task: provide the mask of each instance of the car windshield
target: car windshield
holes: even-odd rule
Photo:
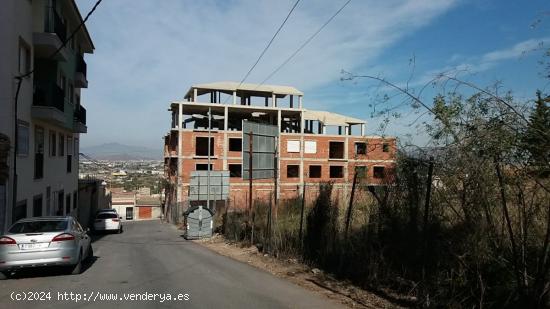
[[[105,219],[118,218],[117,214],[111,213],[101,213],[97,215],[97,219]]]
[[[33,221],[19,222],[13,225],[9,230],[10,233],[38,233],[58,231],[62,231],[66,229],[68,224],[67,220],[50,220],[46,221]]]

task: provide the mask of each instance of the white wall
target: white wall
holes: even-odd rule
[[[73,143],[79,135],[48,123],[37,121],[31,117],[33,87],[32,76],[23,80],[19,96],[18,111],[18,119],[29,122],[29,156],[18,156],[17,163],[18,184],[16,201],[27,200],[27,216],[33,216],[33,196],[43,194],[42,213],[46,216],[46,187],[51,187],[51,214],[55,214],[57,191],[64,190],[65,195],[71,194],[71,207],[73,203],[73,194],[78,188],[78,148],[73,153],[72,173],[66,174],[66,157],[49,157],[49,130],[53,129],[57,132],[73,136]],[[31,59],[34,58],[32,35],[33,29],[32,15],[41,15],[42,7],[46,4],[45,0],[2,0],[0,6],[0,132],[10,137],[10,141],[13,147],[14,140],[14,100],[16,85],[15,77],[19,75],[18,63],[19,43],[21,38],[27,43],[31,50]],[[44,134],[45,153],[44,166],[44,178],[38,180],[34,180],[34,131],[35,125],[40,125],[45,129]],[[0,232],[11,224],[13,199],[12,200],[13,180],[13,148],[9,160],[10,172],[9,179],[6,189],[6,209],[0,209],[0,219],[4,213],[5,217],[0,224]],[[42,24],[42,20],[35,22],[35,26]],[[33,13],[33,2],[36,6]]]

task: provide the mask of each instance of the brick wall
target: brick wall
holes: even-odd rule
[[[332,181],[335,185],[334,199],[346,197],[351,188],[351,184],[356,166],[367,166],[366,178],[361,181],[371,184],[381,184],[391,182],[395,165],[394,160],[396,153],[396,142],[395,138],[347,136],[304,134],[303,141],[316,141],[316,153],[312,154],[304,153],[304,146],[301,142],[301,135],[284,133],[280,137],[280,195],[281,199],[292,198],[301,194],[300,177],[287,177],[287,165],[300,165],[303,156],[303,176],[308,188],[307,197],[313,199],[319,193],[314,184],[321,182]],[[182,148],[181,150],[180,181],[183,185],[182,200],[187,201],[188,188],[191,172],[196,170],[196,164],[208,164],[207,156],[196,156],[196,137],[208,137],[208,131],[179,131]],[[227,151],[227,158],[224,151],[225,139],[228,138],[227,147],[229,146],[229,137],[242,138],[241,132],[231,132],[218,131],[210,133],[214,140],[214,152],[211,162],[214,170],[224,170],[224,159],[227,164],[242,164],[242,153],[238,151]],[[248,181],[241,178],[230,178],[231,189],[229,198],[233,207],[244,209],[248,208]],[[253,194],[255,199],[268,199],[273,191],[273,180],[254,180],[254,190]],[[342,142],[347,146],[344,150],[344,159],[329,159],[329,142]],[[321,166],[321,178],[309,178],[309,169],[311,165]],[[330,166],[341,166],[343,178],[330,178]],[[288,141],[300,141],[299,152],[288,152]],[[356,142],[367,143],[366,154],[356,154]],[[384,167],[385,173],[385,178],[374,178],[374,167]]]

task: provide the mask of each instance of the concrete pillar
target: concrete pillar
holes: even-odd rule
[[[322,124],[322,134],[325,135],[326,133],[326,125]]]
[[[365,124],[361,124],[360,127],[361,132],[360,134],[361,136],[365,136]]]
[[[299,108],[302,109],[302,96],[301,95],[298,97],[299,101]]]
[[[180,102],[178,105],[178,113],[177,124],[178,130],[180,130],[184,127],[182,125],[183,123],[183,106]]]
[[[272,107],[277,107],[276,96],[275,94],[272,94]]]
[[[304,180],[304,130],[305,122],[303,112],[302,110],[300,113],[300,134],[301,132],[300,139],[300,163],[299,167],[300,177],[300,192],[303,192],[303,186],[305,185]],[[292,103],[292,98],[291,101]]]
[[[195,87],[193,90],[193,102],[197,102],[197,90]]]
[[[233,104],[236,104],[237,102],[237,98],[236,91],[233,91]]]
[[[281,112],[280,108],[277,112],[277,123],[279,132],[281,132]]]

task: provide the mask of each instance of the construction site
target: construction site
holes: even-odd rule
[[[372,185],[384,185],[390,182],[395,164],[396,138],[366,135],[366,121],[330,112],[307,109],[303,103],[303,93],[294,87],[269,85],[241,84],[233,81],[193,85],[185,95],[183,100],[171,102],[169,110],[171,114],[171,130],[165,137],[164,155],[165,172],[169,185],[166,193],[167,205],[177,205],[180,210],[197,205],[204,205],[214,209],[228,201],[233,209],[248,209],[251,188],[253,200],[267,200],[276,194],[277,200],[294,198],[306,192],[306,197],[315,198],[320,183],[332,181],[336,197],[344,199],[349,193],[355,173],[361,174],[361,184]],[[276,144],[275,178],[256,179],[251,183],[243,177],[243,153],[248,152],[243,147],[243,124],[247,121],[277,126],[279,133]],[[195,171],[229,171],[229,192],[227,196],[209,194],[209,201],[190,199],[191,174]]]

